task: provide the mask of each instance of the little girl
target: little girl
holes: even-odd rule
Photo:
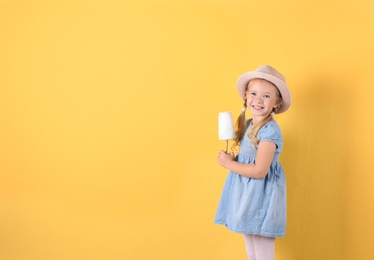
[[[236,123],[236,137],[234,147],[240,144],[240,151],[236,157],[221,150],[218,155],[218,163],[230,171],[227,177],[223,190],[215,219],[215,224],[224,224],[230,230],[244,235],[247,255],[249,260],[274,260],[274,247],[275,237],[281,237],[285,236],[286,218],[286,189],[285,174],[279,161],[279,157],[282,150],[283,142],[280,128],[273,118],[274,114],[285,112],[291,104],[291,96],[284,77],[276,70],[269,66],[265,65],[259,67],[254,71],[246,73],[239,77],[237,85],[240,96],[244,101],[244,107]],[[253,119],[246,120],[245,115],[246,109],[250,110]]]

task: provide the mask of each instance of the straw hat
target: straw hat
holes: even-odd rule
[[[247,72],[240,76],[237,82],[237,86],[239,93],[240,97],[245,101],[245,95],[246,87],[249,81],[253,79],[264,79],[274,84],[278,89],[282,97],[282,102],[281,106],[275,113],[279,114],[286,111],[289,107],[291,103],[291,95],[286,83],[284,76],[271,66],[263,65],[259,67],[255,71]]]

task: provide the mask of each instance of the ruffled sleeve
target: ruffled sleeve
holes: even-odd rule
[[[258,138],[260,142],[263,141],[270,141],[275,143],[277,147],[277,149],[281,149],[283,144],[283,141],[281,131],[276,121],[272,120],[271,120],[263,126],[260,130],[258,134]]]

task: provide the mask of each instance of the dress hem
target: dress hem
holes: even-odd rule
[[[277,237],[285,237],[285,234],[283,233],[276,234],[272,233],[264,232],[248,231],[236,229],[232,228],[225,223],[225,222],[216,221],[213,223],[221,225],[225,225],[227,229],[233,232],[241,234],[259,235],[260,236],[276,238]]]

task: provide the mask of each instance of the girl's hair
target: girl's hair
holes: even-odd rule
[[[246,121],[245,113],[246,109],[242,109],[244,110],[242,111],[237,119],[235,126],[236,137],[234,140],[233,148],[234,148],[239,145],[241,140],[244,136],[246,131],[252,120],[253,119],[247,120]],[[257,149],[257,146],[259,142],[257,135],[259,131],[265,124],[273,119],[272,113],[271,113],[264,119],[252,125],[248,132],[248,137],[250,140],[254,148]],[[244,104],[244,108],[247,108],[247,100],[245,97]],[[281,98],[281,94],[276,86],[278,97]],[[245,92],[247,92],[249,82],[248,82],[245,89]],[[275,86],[274,84],[270,82],[272,84]]]

